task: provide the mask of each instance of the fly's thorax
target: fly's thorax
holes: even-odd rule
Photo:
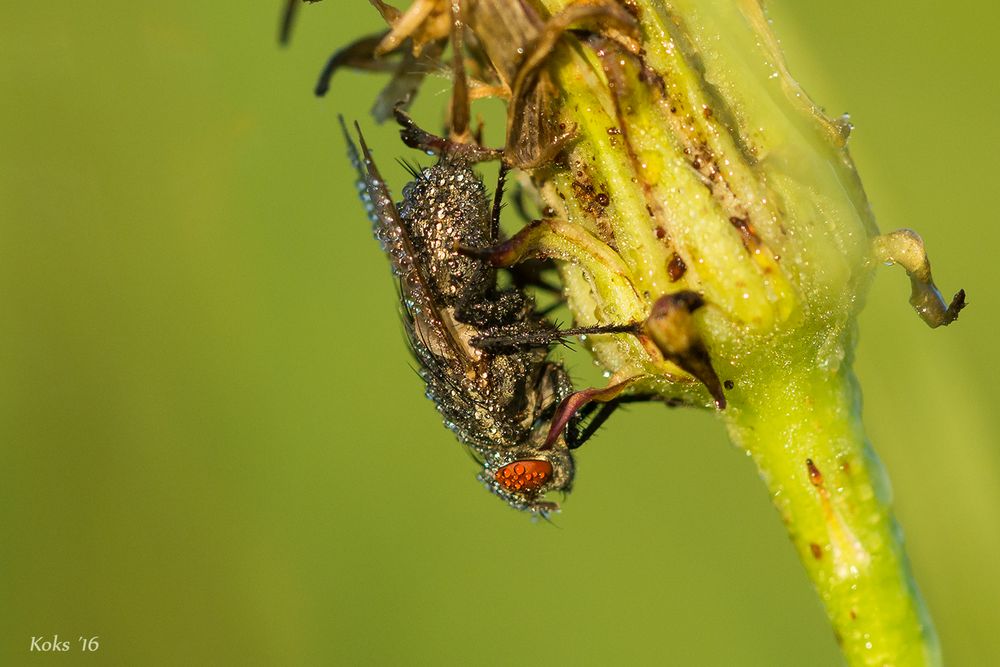
[[[539,447],[544,443],[555,408],[572,390],[569,378],[561,364],[547,361],[545,349],[529,349],[503,354],[492,354],[476,348],[471,342],[471,336],[481,333],[492,333],[495,329],[481,330],[457,320],[453,309],[445,308],[434,322],[435,326],[423,328],[419,320],[414,323],[416,334],[411,342],[421,368],[421,375],[427,383],[427,395],[435,403],[445,422],[460,441],[480,452],[511,451],[526,447]],[[458,341],[458,345],[437,345],[438,340]],[[522,322],[512,328],[532,326],[530,322]],[[451,356],[458,349],[460,357]],[[436,328],[442,321],[446,326]]]
[[[511,354],[493,355],[490,359],[489,368],[491,397],[496,403],[503,406],[507,419],[524,429],[530,428],[539,402],[536,389],[542,357],[537,351],[525,351]]]
[[[532,441],[538,414],[540,398],[537,391],[540,364],[533,352],[504,355],[479,354],[474,363],[463,366],[444,358],[433,356],[420,356],[418,351],[418,357],[421,362],[421,374],[427,383],[427,395],[433,400],[447,425],[461,442],[480,452],[511,450]]]
[[[437,164],[421,171],[418,176],[404,187],[400,213],[411,233],[415,247],[436,291],[440,297],[450,303],[477,293],[485,293],[495,283],[495,270],[480,260],[469,257],[458,251],[460,247],[484,248],[494,243],[490,210],[485,188],[479,176],[465,164],[444,158]]]

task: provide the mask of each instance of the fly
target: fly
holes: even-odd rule
[[[605,396],[596,391],[575,392],[563,364],[547,359],[551,344],[564,338],[535,308],[533,300],[522,288],[533,281],[515,278],[515,288],[500,289],[490,252],[501,244],[500,215],[504,178],[510,164],[531,165],[516,148],[521,139],[509,135],[507,151],[485,148],[469,132],[469,95],[463,59],[461,2],[454,1],[450,26],[453,84],[449,137],[439,137],[421,130],[403,111],[424,71],[424,67],[403,68],[413,76],[398,74],[376,108],[377,119],[393,114],[402,127],[401,137],[408,146],[439,155],[436,165],[411,172],[413,179],[403,189],[401,202],[396,205],[357,124],[358,149],[341,117],[349,157],[358,173],[358,184],[375,232],[398,280],[404,330],[427,391],[447,425],[483,467],[478,476],[488,489],[515,508],[546,517],[559,506],[545,497],[552,492],[569,492],[575,475],[572,450],[584,443],[622,401],[621,391]],[[333,56],[316,90],[321,95],[336,67],[369,63],[382,41],[366,38]],[[491,207],[482,179],[472,168],[477,162],[501,160],[497,187]],[[564,146],[569,134],[554,138],[534,159],[544,161]],[[386,112],[387,100],[394,99],[391,112]],[[437,42],[432,57],[445,46]]]
[[[359,185],[378,238],[398,279],[405,332],[430,397],[446,424],[484,467],[478,478],[493,492],[515,508],[545,514],[559,507],[542,497],[553,491],[570,491],[575,467],[570,449],[579,444],[576,417],[554,438],[547,437],[557,407],[573,392],[569,377],[561,364],[547,359],[548,346],[489,351],[476,346],[477,338],[522,338],[552,330],[535,309],[531,298],[518,289],[499,289],[496,269],[462,248],[485,249],[499,243],[499,214],[504,168],[491,207],[482,180],[470,166],[481,151],[424,134],[407,118],[404,131],[433,141],[442,154],[437,164],[414,173],[414,179],[404,187],[402,203],[395,204],[358,128],[360,154],[344,126],[349,154],[359,173]]]

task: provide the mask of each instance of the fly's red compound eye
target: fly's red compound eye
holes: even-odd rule
[[[551,479],[553,470],[550,462],[538,460],[525,460],[513,462],[498,470],[495,476],[496,481],[508,492],[531,492],[539,490],[543,485]]]

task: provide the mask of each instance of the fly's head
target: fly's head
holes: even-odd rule
[[[531,382],[532,389],[521,392],[535,418],[523,439],[516,446],[496,448],[482,454],[483,469],[478,478],[490,491],[515,508],[544,518],[560,509],[558,504],[545,498],[556,491],[565,495],[571,490],[575,472],[570,442],[576,431],[576,419],[564,420],[558,418],[557,414],[564,403],[572,393],[572,383],[560,363],[547,362],[538,377]]]
[[[563,441],[549,448],[527,447],[510,451],[506,450],[485,452],[483,458],[483,470],[477,477],[490,491],[516,509],[545,517],[559,510],[559,504],[545,498],[553,492],[568,493],[571,489],[574,476],[574,461]]]

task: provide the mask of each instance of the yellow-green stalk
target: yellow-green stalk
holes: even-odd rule
[[[860,418],[860,394],[851,366],[857,316],[879,260],[903,263],[928,304],[921,314],[932,324],[947,324],[958,314],[960,299],[947,310],[919,265],[927,262],[917,236],[915,250],[880,236],[847,149],[848,123],[828,120],[790,77],[757,0],[630,0],[623,4],[635,18],[632,35],[642,47],[632,50],[610,24],[559,41],[541,67],[559,97],[560,121],[576,134],[562,166],[534,170],[534,181],[556,220],[537,229],[530,245],[539,253],[559,259],[569,304],[578,326],[643,321],[658,296],[689,289],[705,297],[694,320],[719,378],[726,380],[728,406],[718,412],[735,444],[752,456],[827,611],[844,654],[851,665],[936,665],[940,657],[935,635],[908,568],[884,472],[865,437]],[[617,380],[644,375],[636,387],[679,400],[714,407],[707,390],[680,368],[654,355],[631,335],[590,336],[587,345]],[[537,0],[541,15],[555,16],[570,3],[565,0]]]

